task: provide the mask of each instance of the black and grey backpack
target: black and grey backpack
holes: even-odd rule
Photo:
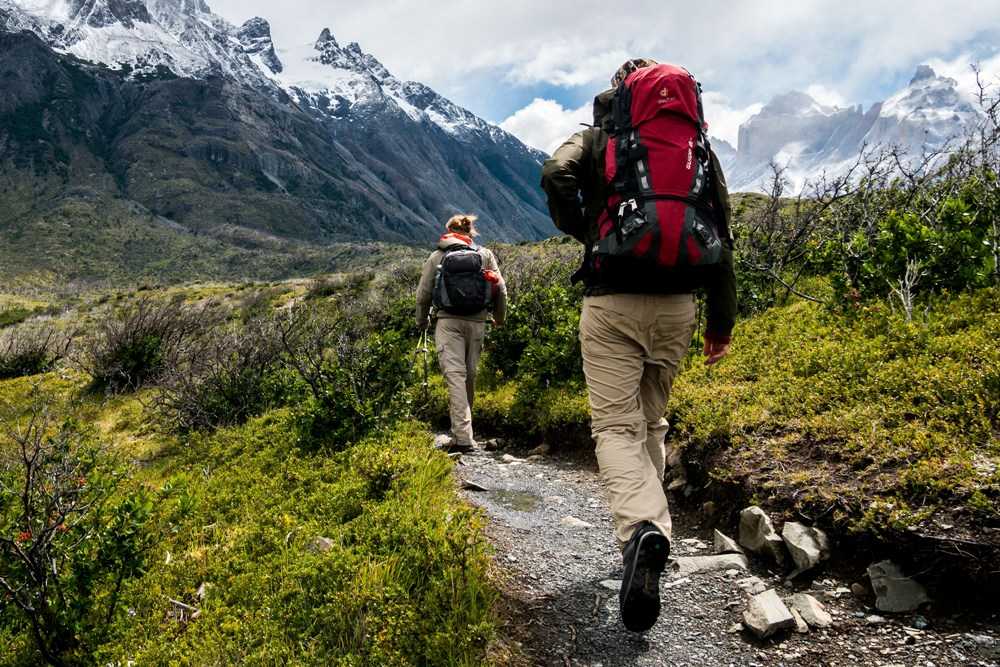
[[[492,303],[493,291],[491,282],[487,278],[478,246],[472,245],[458,244],[445,249],[441,262],[438,266],[433,289],[432,301],[435,307],[447,313],[458,315],[472,315],[490,307]]]

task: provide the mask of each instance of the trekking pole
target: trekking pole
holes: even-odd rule
[[[421,335],[411,357],[411,363],[406,377],[412,377],[414,368],[416,367],[417,355],[422,352],[423,360],[423,387],[425,391],[425,400],[428,386],[428,381],[427,358],[428,352],[427,345],[428,333],[425,329]]]
[[[428,336],[428,330],[424,328],[420,346],[423,357],[423,379],[424,401],[426,403],[428,399],[428,350],[427,346]]]

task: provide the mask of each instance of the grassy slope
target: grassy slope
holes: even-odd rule
[[[807,302],[779,308],[739,324],[730,356],[715,368],[705,368],[690,357],[676,385],[671,404],[674,437],[682,446],[698,481],[707,486],[708,495],[733,510],[740,502],[756,502],[773,513],[777,521],[793,518],[817,523],[846,538],[879,537],[883,547],[921,557],[956,552],[951,567],[967,567],[977,576],[989,575],[1000,549],[997,532],[1000,521],[1000,345],[1000,290],[985,290],[969,295],[937,298],[926,312],[926,321],[908,323],[881,304],[849,306],[839,313]]]
[[[60,405],[75,397],[77,419],[98,429],[101,438],[137,465],[129,485],[160,489],[170,482],[194,507],[182,516],[177,495],[157,510],[167,535],[148,556],[148,570],[127,589],[119,615],[98,654],[85,656],[84,664],[132,660],[152,664],[402,664],[411,659],[427,664],[481,665],[494,631],[493,593],[485,571],[489,563],[477,516],[457,500],[451,481],[449,460],[431,447],[432,438],[420,422],[391,426],[340,452],[315,451],[301,446],[295,409],[275,410],[243,426],[204,434],[178,435],[143,407],[143,393],[104,397],[87,391],[88,377],[70,367],[46,375],[0,381],[0,419],[9,426],[12,413],[29,416],[34,384]],[[0,310],[64,304],[60,324],[89,326],[107,314],[120,295],[3,296]],[[241,302],[260,289],[275,306],[304,295],[314,284],[301,282],[251,287],[204,285],[168,290],[174,296]],[[0,603],[0,665],[39,665],[28,636]],[[170,599],[201,609],[198,619],[181,618]],[[310,548],[317,537],[329,538],[335,546],[319,553]],[[202,600],[196,592],[207,582],[210,594]],[[3,436],[0,458],[11,452]]]

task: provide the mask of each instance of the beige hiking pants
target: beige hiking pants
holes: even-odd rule
[[[584,297],[580,326],[580,337],[592,419],[592,430],[600,472],[606,484],[618,543],[623,550],[635,528],[643,521],[650,521],[667,537],[671,537],[671,521],[662,484],[664,473],[664,438],[668,429],[665,412],[671,386],[696,327],[696,309],[693,295],[610,294]]]
[[[484,340],[485,322],[446,317],[438,319],[435,331],[435,345],[445,380],[449,390],[451,430],[456,443],[460,445],[474,445],[472,422],[472,408],[474,400],[474,389],[480,355]]]

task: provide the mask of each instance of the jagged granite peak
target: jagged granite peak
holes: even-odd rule
[[[282,63],[274,51],[269,22],[260,17],[255,17],[246,21],[235,33],[247,54],[259,57],[264,66],[273,74],[279,74],[283,69]]]
[[[794,192],[823,175],[836,175],[856,161],[862,149],[899,148],[917,158],[925,151],[947,150],[963,133],[966,127],[978,121],[982,114],[971,95],[959,91],[956,80],[939,76],[928,65],[919,65],[907,88],[865,111],[860,104],[845,108],[823,106],[805,93],[796,92],[775,96],[772,101],[740,126],[737,152],[722,163],[733,191],[757,191],[769,188],[773,164],[785,170],[784,174]]]
[[[962,116],[976,113],[974,101],[969,95],[963,95],[957,88],[957,80],[937,75],[931,67],[923,65],[918,68],[907,88],[886,100],[883,105],[883,115],[892,115],[903,117],[929,111],[934,115],[943,111],[950,117],[952,111]]]
[[[336,40],[328,29],[324,29],[315,43],[315,49],[319,52],[318,61],[331,67],[370,75],[378,82],[394,79],[387,69],[373,56],[362,51],[360,45],[356,42],[350,42],[346,47],[340,47]]]
[[[936,74],[933,69],[933,68],[928,65],[923,64],[918,66],[914,75],[910,81],[908,86],[912,87],[922,81],[930,79],[936,78]]]
[[[335,48],[339,48],[339,45],[331,32],[328,28],[324,28],[314,45],[317,50],[321,50],[326,44],[331,43]]]
[[[775,95],[769,103],[762,108],[758,115],[770,117],[779,116],[800,115],[814,113],[820,113],[826,116],[837,111],[835,107],[824,107],[808,94],[796,91],[783,94]]]

